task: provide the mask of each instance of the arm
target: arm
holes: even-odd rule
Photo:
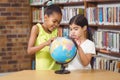
[[[81,42],[82,41],[78,40],[75,39],[76,44],[79,57],[80,57],[80,60],[83,66],[87,66],[90,62],[92,57],[92,54],[88,53],[90,54],[85,54],[81,47],[80,46]]]
[[[37,36],[39,32],[39,30],[37,26],[38,25],[34,25],[32,28],[29,40],[28,44],[27,53],[30,54],[34,54],[38,51],[45,47],[46,46],[47,46],[52,42],[54,38],[51,39],[47,41],[42,43],[38,46],[34,46]]]
[[[80,46],[78,48],[78,53],[80,57],[81,62],[83,66],[87,66],[90,62],[92,57],[92,54],[88,53],[90,54],[85,54]]]

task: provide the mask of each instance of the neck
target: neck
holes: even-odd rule
[[[80,40],[82,44],[86,39],[87,39],[85,33],[84,35],[80,37]]]
[[[82,43],[88,38],[82,37],[81,37],[80,41],[81,39],[81,43]]]
[[[48,27],[44,24],[42,24],[42,26],[45,31],[45,32],[50,33],[52,32],[47,28]]]

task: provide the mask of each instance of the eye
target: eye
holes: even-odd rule
[[[74,29],[77,30],[79,29]]]
[[[56,20],[54,20],[53,23],[59,25],[59,22]]]
[[[69,30],[72,31],[71,27]]]
[[[56,21],[53,21],[53,23],[56,23]]]
[[[78,30],[78,28],[74,28],[74,30]]]

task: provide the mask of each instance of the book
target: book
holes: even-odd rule
[[[69,36],[69,28],[67,27],[65,27],[61,30],[63,30],[62,33],[63,34],[62,37],[64,37],[68,38]]]

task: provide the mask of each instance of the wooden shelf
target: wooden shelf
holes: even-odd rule
[[[84,5],[84,1],[80,1],[78,2],[73,2],[61,3],[54,3],[61,6],[73,6]]]
[[[109,55],[110,56],[119,57],[120,59],[120,53],[108,51],[103,49],[98,49],[97,47],[96,51],[101,53],[102,54]]]
[[[62,27],[69,26],[69,24],[67,23],[61,23],[60,26]]]
[[[102,4],[106,4],[115,3],[119,3],[120,1],[120,0],[86,0],[86,2],[92,3],[96,4],[94,3]]]
[[[88,25],[92,28],[97,28],[106,29],[110,29],[119,30],[120,29],[120,25]]]
[[[81,1],[77,2],[73,2],[61,3],[53,3],[60,6],[74,6],[83,5],[84,7],[84,1]],[[34,7],[32,6],[37,7],[42,7],[44,5],[40,4],[30,4],[31,7]]]
[[[96,28],[107,29],[111,29],[118,30],[120,29],[120,25],[91,25],[90,23],[89,27],[94,28]],[[69,26],[69,24],[67,23],[62,23],[59,25],[64,26]]]
[[[120,0],[114,0],[114,3],[113,0],[86,0],[87,4],[88,3],[98,4],[96,3],[101,4],[106,4],[115,3],[119,3],[120,1]],[[60,3],[53,3],[60,6],[73,6],[84,5],[84,1],[77,1],[79,2],[74,2]],[[39,6],[37,7],[42,7],[44,5],[42,4],[30,4],[31,8],[32,6],[36,7]]]
[[[31,7],[42,7],[44,5],[40,4],[30,4]]]

